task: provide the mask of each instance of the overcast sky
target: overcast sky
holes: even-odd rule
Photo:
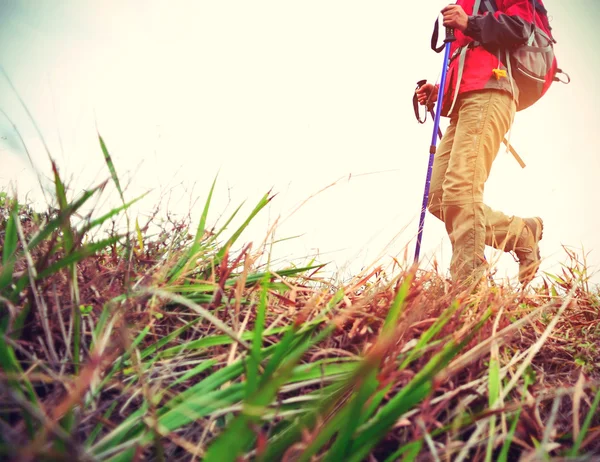
[[[143,214],[159,201],[173,212],[186,213],[197,197],[191,216],[197,221],[212,179],[219,174],[210,223],[246,201],[242,214],[248,214],[260,197],[270,189],[278,195],[245,237],[259,242],[276,218],[282,218],[276,237],[302,236],[275,246],[276,259],[302,262],[315,253],[345,277],[378,260],[387,266],[394,257],[413,256],[433,124],[417,125],[410,103],[417,79],[438,80],[443,57],[428,49],[433,22],[445,2],[316,0],[192,1],[31,1],[3,0],[0,10],[0,63],[29,110],[74,194],[108,177],[95,134],[97,125],[111,152],[131,198],[148,190],[153,191],[136,212]],[[599,108],[598,80],[600,55],[593,51],[600,9],[595,0],[548,0],[560,66],[574,79],[570,86],[555,84],[539,104],[517,115],[510,139],[528,166],[523,171],[509,154],[500,151],[486,187],[485,200],[491,207],[522,216],[541,216],[544,220],[543,269],[555,273],[566,259],[562,245],[588,252],[591,269],[600,269],[600,238],[597,199],[600,195]],[[10,120],[0,114],[0,185],[18,180],[19,194],[39,199],[35,177],[12,125],[18,126],[39,173],[50,176],[48,159],[37,132],[4,76],[0,76],[0,107]],[[425,267],[434,256],[445,271],[450,261],[450,246],[442,223],[427,215],[422,253]],[[499,260],[499,276],[516,277],[517,265],[507,254]],[[311,197],[296,213],[289,214]]]

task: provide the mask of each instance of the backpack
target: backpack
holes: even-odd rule
[[[536,0],[531,0],[535,9],[542,19],[542,24],[536,24],[535,13],[532,32],[526,44],[511,50],[487,50],[493,53],[499,53],[501,60],[506,67],[511,77],[511,83],[517,86],[519,93],[517,111],[524,110],[538,101],[547,91],[553,82],[557,81],[566,84],[570,83],[570,76],[558,68],[554,48],[555,41],[552,35],[546,8]],[[493,14],[498,10],[495,0],[483,0],[483,5],[489,14]],[[480,9],[477,5],[481,2],[476,2],[474,14],[479,14]],[[566,75],[566,80],[559,78],[558,74]]]

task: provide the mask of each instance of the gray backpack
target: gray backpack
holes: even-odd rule
[[[512,85],[516,85],[519,95],[517,107],[518,112],[536,103],[547,91],[553,82],[558,81],[566,84],[570,82],[570,76],[558,68],[554,48],[556,42],[552,36],[546,9],[538,0],[532,0],[535,10],[542,19],[541,24],[535,21],[535,15],[532,31],[527,43],[513,49],[491,49],[484,46],[490,52],[497,54],[508,70]],[[489,14],[493,14],[498,10],[495,0],[484,0],[482,5]],[[475,2],[477,14],[481,11],[479,7],[481,0]],[[557,74],[563,74],[566,78],[560,79]]]

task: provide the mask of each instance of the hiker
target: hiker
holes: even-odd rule
[[[450,123],[435,154],[427,209],[444,223],[453,249],[450,271],[453,281],[467,284],[478,283],[486,274],[487,266],[484,255],[485,245],[516,254],[519,264],[519,281],[525,285],[535,277],[540,263],[539,241],[542,237],[543,223],[541,218],[521,218],[493,210],[483,203],[484,186],[501,143],[513,123],[520,92],[510,77],[510,73],[500,58],[501,52],[526,43],[531,33],[535,15],[535,24],[542,29],[550,30],[541,0],[496,0],[496,13],[473,14],[474,6],[481,2],[474,0],[460,0],[455,4],[445,7],[442,11],[444,26],[455,29],[456,40],[452,45],[441,115],[450,117]],[[437,100],[438,87],[426,82],[417,91],[418,102],[428,106]]]

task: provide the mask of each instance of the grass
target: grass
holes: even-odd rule
[[[0,457],[10,460],[60,460],[127,461],[132,460],[285,461],[541,460],[600,457],[600,362],[600,292],[589,284],[585,261],[569,250],[562,274],[545,275],[542,284],[525,292],[505,284],[472,292],[455,287],[436,272],[419,270],[399,261],[389,277],[375,267],[339,285],[322,278],[320,264],[273,266],[264,254],[241,241],[245,229],[270,201],[270,193],[261,198],[238,229],[230,230],[233,217],[218,229],[209,227],[214,184],[208,189],[205,206],[195,231],[186,221],[168,223],[160,233],[151,235],[147,225],[131,219],[126,212],[136,199],[127,201],[105,141],[99,138],[111,181],[69,199],[57,167],[53,165],[56,205],[39,214],[3,194],[0,199],[0,305]],[[123,204],[100,217],[81,211],[111,185],[116,187]],[[124,213],[128,226],[122,234],[104,231]]]

